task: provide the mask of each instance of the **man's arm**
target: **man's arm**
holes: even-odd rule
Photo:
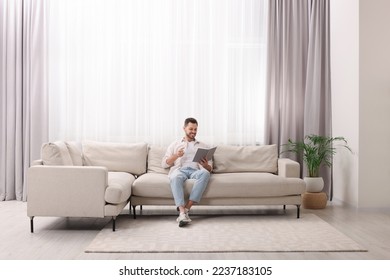
[[[173,164],[174,166],[174,162],[180,157],[183,156],[184,152],[184,148],[180,149],[177,153],[175,153],[172,155],[166,158],[166,163],[170,168]]]
[[[175,154],[175,144],[177,143],[172,143],[167,149],[167,151],[162,161],[162,167],[164,168],[168,168],[174,165],[175,162],[178,158],[183,156],[184,154],[184,148],[179,149]]]

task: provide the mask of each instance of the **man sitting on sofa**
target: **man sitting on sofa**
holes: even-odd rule
[[[192,118],[185,119],[183,130],[185,134],[183,138],[170,144],[162,161],[162,166],[165,168],[170,168],[169,174],[168,174],[173,195],[177,208],[180,212],[177,222],[179,223],[179,228],[191,222],[188,212],[194,204],[199,202],[205,189],[207,186],[212,168],[206,158],[203,159],[199,162],[193,162],[194,155],[199,147],[206,148],[209,146],[195,139],[197,132],[198,124],[196,119]],[[196,180],[194,184],[188,201],[185,203],[184,192],[184,184],[187,179],[194,179]]]

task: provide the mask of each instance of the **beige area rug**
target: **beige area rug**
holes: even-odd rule
[[[292,216],[278,215],[241,215],[237,216],[227,215],[216,216],[212,215],[191,216],[193,222],[185,227],[179,228],[175,220],[176,216],[161,216],[157,215],[139,216],[135,220],[127,216],[120,216],[117,220],[117,230],[113,232],[110,224],[100,231],[84,252],[89,253],[178,253],[199,252],[204,253],[227,252],[348,252],[367,251],[354,241],[315,215],[311,214],[303,214],[299,220]]]

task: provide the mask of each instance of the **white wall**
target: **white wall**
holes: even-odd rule
[[[390,8],[390,1],[386,0],[360,0],[360,72],[360,153],[361,157],[359,171],[359,206],[366,207],[378,206],[381,207],[390,207],[390,91],[390,18],[389,14]]]
[[[334,199],[338,199],[346,202],[352,205],[358,205],[358,199],[359,135],[359,2],[355,0],[334,0],[330,1],[331,63],[332,103],[333,136],[342,136],[346,138],[354,154],[348,153],[344,150],[338,150],[334,159],[333,180]]]
[[[390,38],[388,29],[390,25],[390,18],[387,14],[390,9],[390,0],[331,0],[331,53],[333,124],[333,136],[345,136],[356,154],[350,155],[344,152],[338,152],[335,158],[334,169],[334,198],[341,200],[358,207],[390,207],[390,133]]]

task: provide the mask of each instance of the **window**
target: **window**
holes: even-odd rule
[[[199,123],[198,138],[210,144],[263,144],[264,116],[267,6],[265,0],[240,1],[158,0],[111,1],[97,0],[52,0],[50,4],[49,29],[48,41],[50,140],[88,140],[127,142],[144,141],[153,144],[166,145],[183,134],[182,128],[185,117],[195,117]]]

